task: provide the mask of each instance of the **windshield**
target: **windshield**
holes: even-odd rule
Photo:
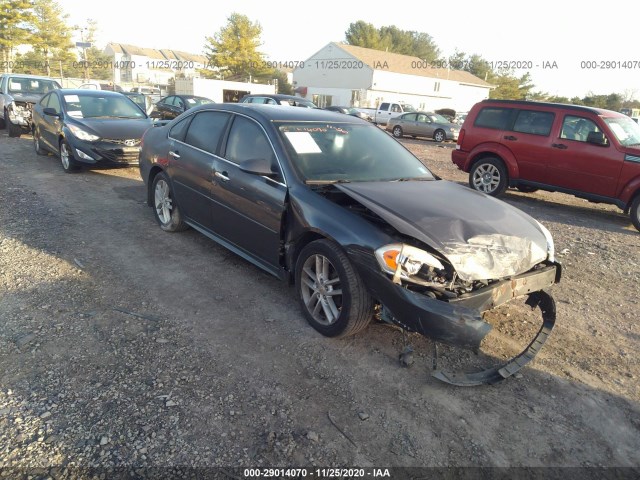
[[[147,107],[146,100],[147,97],[143,94],[139,93],[125,93],[125,95],[138,105],[145,111]]]
[[[335,123],[287,123],[279,126],[279,130],[294,165],[304,180],[309,183],[354,182],[408,180],[433,180],[434,176],[419,160],[399,143],[376,126]]]
[[[281,99],[280,101],[279,99],[280,105],[284,105],[300,107],[311,108],[319,108],[312,102],[307,100],[301,99]]]
[[[207,98],[201,97],[185,97],[185,100],[187,104],[187,108],[191,108],[202,105],[214,103],[213,101]]]
[[[401,104],[402,108],[404,112],[415,112],[416,110],[412,105],[408,104]]]
[[[10,77],[8,84],[8,92],[16,94],[33,94],[42,95],[52,90],[61,88],[59,84],[56,81],[48,79],[42,79],[22,77]]]
[[[604,120],[614,134],[621,145],[625,146],[640,145],[640,125],[636,123],[629,117],[612,117],[606,118],[605,116]]]
[[[430,114],[429,117],[433,122],[440,123],[449,123],[449,120],[448,120],[443,116],[439,114]]]
[[[81,94],[67,94],[63,95],[65,110],[69,116],[77,118],[95,118],[99,117],[116,118],[146,118],[146,114],[128,99],[121,95],[94,95]]]

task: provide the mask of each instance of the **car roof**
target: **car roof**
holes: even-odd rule
[[[245,114],[254,118],[262,120],[266,122],[297,121],[320,122],[325,121],[332,122],[362,124],[370,125],[369,123],[357,117],[347,116],[341,113],[320,109],[301,108],[293,107],[285,107],[278,105],[250,104],[238,103],[215,103],[217,104],[200,105],[189,110],[189,112],[196,112],[202,110],[209,110],[213,109]]]
[[[49,80],[55,81],[59,83],[58,79],[50,77],[45,76],[28,74],[16,73],[3,73],[2,76],[13,77],[30,78],[34,79]]]
[[[303,97],[291,95],[283,94],[247,94],[242,98],[264,97],[281,100],[287,100],[306,101],[310,102],[312,101]]]
[[[54,91],[56,91],[63,95],[73,95],[94,96],[98,97],[103,96],[121,96],[123,92],[118,92],[106,90],[81,89],[59,89]]]
[[[601,116],[612,116],[619,117],[624,116],[623,114],[610,110],[595,107],[578,105],[548,102],[544,102],[521,100],[511,100],[485,99],[479,103],[482,104],[499,104],[529,107],[544,107],[560,109],[565,109],[586,112]]]

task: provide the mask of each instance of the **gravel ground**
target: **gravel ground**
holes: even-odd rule
[[[56,158],[35,156],[29,136],[13,139],[0,132],[0,479],[29,474],[36,478],[91,478],[93,469],[121,468],[124,476],[157,476],[159,471],[186,475],[193,467],[232,469],[242,467],[463,467],[640,467],[640,419],[638,293],[640,274],[640,235],[625,216],[613,206],[596,205],[562,194],[509,192],[504,199],[543,222],[552,232],[564,271],[562,282],[551,289],[558,306],[557,326],[537,359],[519,374],[498,385],[465,389],[445,385],[430,377],[436,347],[424,337],[409,335],[417,357],[411,369],[397,363],[404,339],[399,330],[377,323],[356,337],[340,340],[323,338],[307,325],[296,304],[292,289],[193,231],[169,235],[158,228],[144,200],[144,189],[136,168],[64,174]],[[539,320],[516,301],[489,314],[499,346],[476,355],[439,345],[438,364],[458,366],[499,359],[523,348]],[[467,177],[450,163],[451,145],[404,139],[403,143],[440,177],[465,183]]]

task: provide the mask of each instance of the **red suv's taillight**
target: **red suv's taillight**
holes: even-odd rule
[[[457,145],[460,146],[461,146],[464,139],[465,133],[466,133],[464,128],[462,129],[461,129],[458,136]]]

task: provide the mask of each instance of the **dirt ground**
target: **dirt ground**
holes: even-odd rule
[[[63,467],[159,467],[463,467],[640,467],[640,387],[638,301],[640,278],[640,234],[615,206],[596,205],[562,194],[509,192],[505,200],[535,217],[551,229],[564,270],[563,281],[550,290],[558,305],[557,325],[538,357],[519,374],[497,385],[469,388],[452,387],[431,377],[435,348],[425,337],[409,335],[417,359],[410,369],[397,362],[404,340],[401,331],[375,322],[359,336],[340,340],[324,338],[307,325],[295,301],[294,290],[196,232],[169,234],[160,230],[144,200],[144,190],[137,168],[65,174],[55,156],[36,156],[29,136],[13,139],[0,132],[0,469],[41,469],[45,478],[67,478]],[[500,348],[477,356],[455,348],[438,346],[438,365],[462,366],[520,351],[538,327],[539,318],[515,301],[490,314]],[[402,141],[433,171],[445,179],[466,183],[466,175],[455,168],[449,159],[452,146],[407,139]]]

